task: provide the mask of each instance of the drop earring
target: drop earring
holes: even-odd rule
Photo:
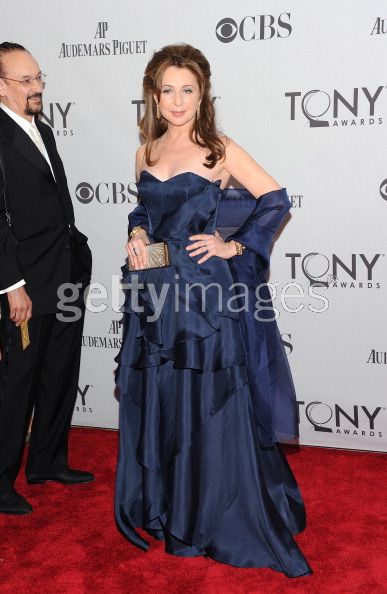
[[[157,102],[156,107],[156,117],[159,121],[161,118],[161,113],[159,108],[159,104]]]
[[[197,106],[196,113],[196,118],[199,119],[200,117],[200,102]]]

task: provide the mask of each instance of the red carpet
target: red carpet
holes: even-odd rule
[[[90,485],[65,487],[57,484],[27,485],[23,476],[18,479],[17,488],[34,506],[32,515],[22,517],[0,516],[0,594],[71,594],[95,593],[110,594],[295,594],[387,594],[387,565],[386,458],[384,454],[348,452],[305,447],[287,457],[298,479],[307,505],[308,529],[297,539],[315,572],[311,577],[289,579],[269,569],[237,569],[202,558],[192,559],[175,558],[164,553],[162,544],[153,540],[150,552],[144,553],[130,545],[116,530],[113,517],[113,493],[117,438],[117,432],[88,429],[72,429],[70,445],[72,465],[93,471],[98,479]]]

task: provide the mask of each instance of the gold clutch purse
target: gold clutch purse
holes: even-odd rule
[[[156,268],[166,267],[170,265],[169,259],[169,255],[168,246],[165,242],[160,242],[158,243],[154,243],[146,246],[147,256],[147,262],[145,267],[141,268],[133,268],[129,259],[128,266],[130,271],[151,269]]]

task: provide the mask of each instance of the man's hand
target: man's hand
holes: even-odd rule
[[[22,286],[7,293],[9,305],[10,312],[9,316],[11,321],[15,323],[16,326],[20,326],[23,321],[27,321],[31,319],[32,315],[32,302],[27,293],[23,285]]]

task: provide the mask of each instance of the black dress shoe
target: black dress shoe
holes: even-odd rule
[[[0,496],[0,513],[7,514],[14,514],[19,515],[28,514],[32,512],[32,507],[26,499],[25,499],[15,491],[1,495]]]
[[[27,482],[30,484],[40,484],[44,483],[48,481],[58,482],[64,484],[80,484],[92,482],[94,479],[94,474],[84,471],[68,468],[63,470],[55,472],[51,472],[46,474],[27,474]]]

